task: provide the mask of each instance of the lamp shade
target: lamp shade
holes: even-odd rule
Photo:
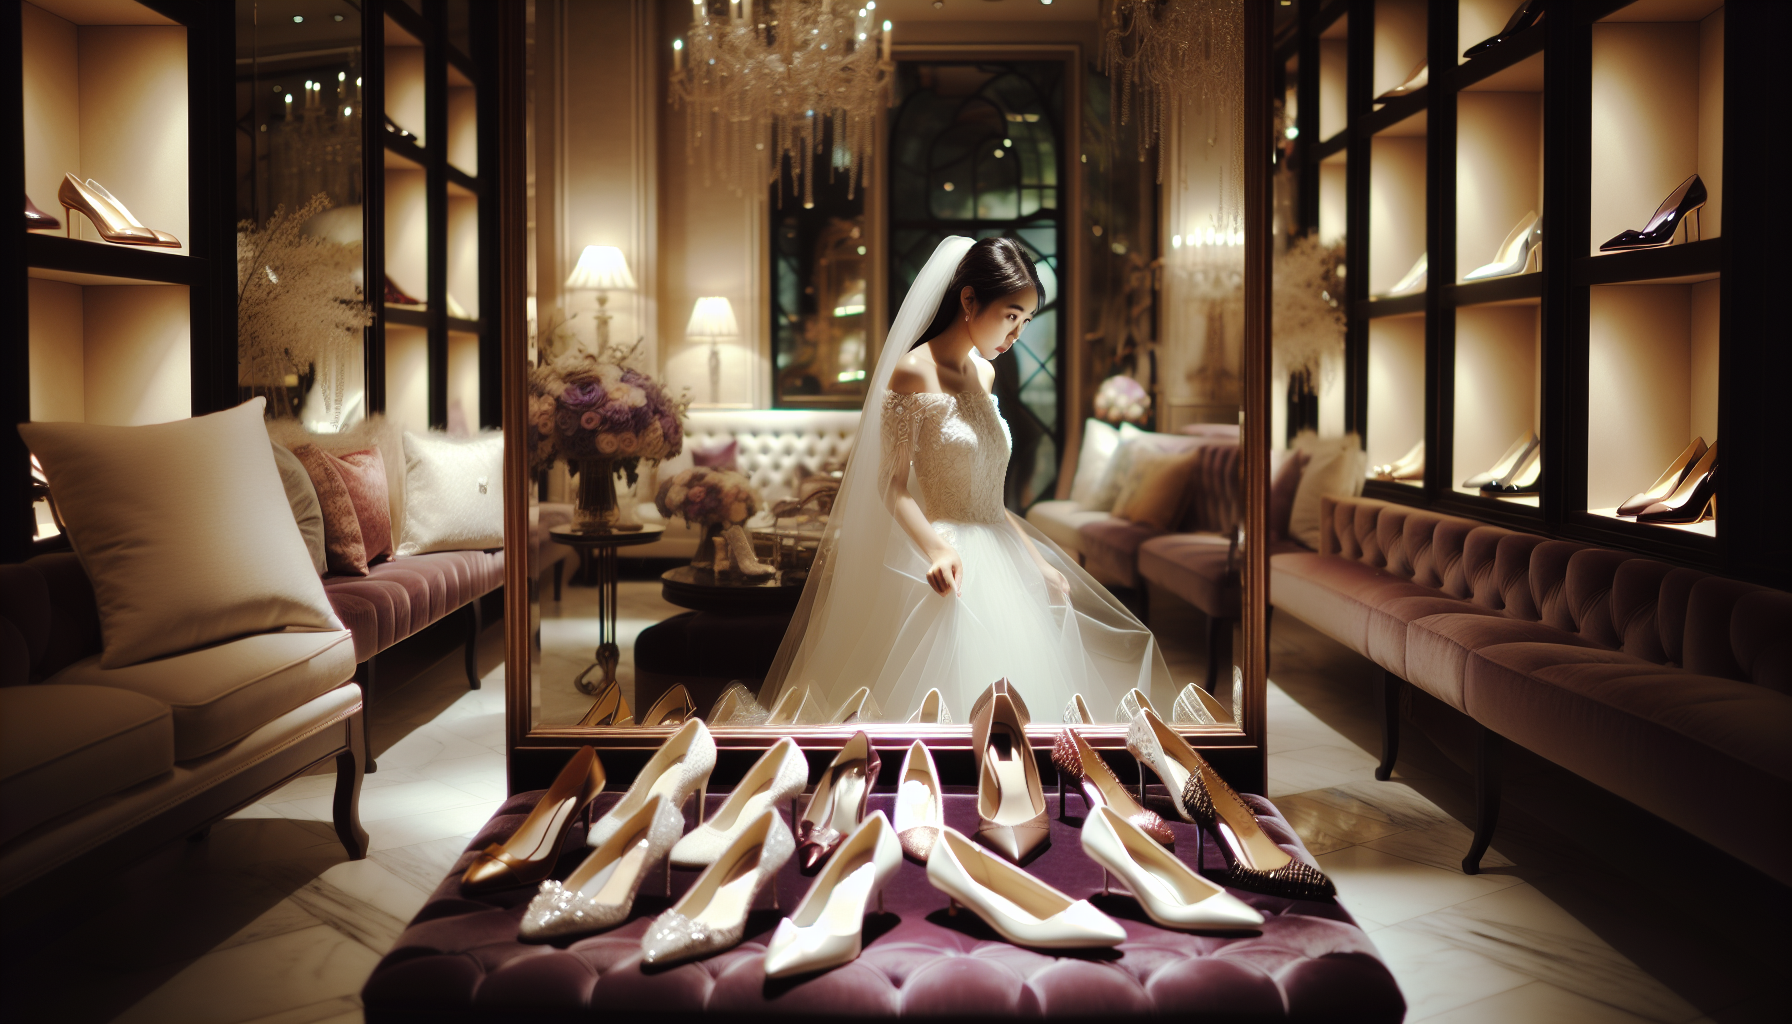
[[[696,301],[686,332],[688,338],[713,338],[738,337],[740,332],[729,300],[722,296],[701,297]]]
[[[632,290],[637,286],[625,258],[620,249],[614,246],[594,246],[586,246],[566,282],[566,288],[573,290]]]

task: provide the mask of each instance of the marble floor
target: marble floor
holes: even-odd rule
[[[1787,942],[1770,927],[1784,892],[1747,892],[1747,876],[1710,866],[1721,892],[1697,892],[1680,881],[1708,850],[1658,834],[1663,826],[1590,788],[1578,789],[1537,765],[1515,764],[1502,831],[1482,875],[1465,877],[1455,866],[1468,845],[1469,786],[1444,729],[1436,743],[1412,729],[1395,780],[1374,782],[1374,730],[1367,670],[1361,661],[1298,622],[1277,617],[1269,708],[1269,793],[1295,824],[1393,970],[1409,1000],[1409,1022],[1738,1022],[1784,1018],[1770,983],[1786,961]],[[347,862],[328,822],[332,775],[305,776],[218,826],[202,841],[175,844],[76,895],[73,913],[5,967],[0,1009],[11,1020],[299,1024],[361,1020],[358,992],[371,969],[505,793],[501,633],[494,625],[480,641],[485,687],[468,692],[451,637],[417,646],[402,672],[382,663],[382,680],[410,678],[377,701],[371,718],[380,770],[366,780],[361,811],[373,844],[367,860]],[[1194,677],[1203,663],[1195,612],[1156,598],[1152,619],[1179,676]],[[624,582],[625,637],[667,613],[652,582]],[[575,589],[566,600],[574,610],[589,598]],[[1768,903],[1743,921],[1728,915]]]

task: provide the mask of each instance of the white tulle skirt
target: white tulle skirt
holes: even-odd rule
[[[1081,693],[1097,718],[1107,719],[1130,688],[1167,693],[1170,675],[1149,629],[1044,535],[1021,523],[1045,560],[1059,570],[1070,584],[1068,595],[1050,586],[1012,524],[936,522],[933,528],[959,553],[964,569],[960,592],[941,596],[926,583],[927,563],[906,536],[893,534],[885,559],[876,604],[859,622],[829,621],[834,659],[822,658],[842,670],[805,680],[826,709],[836,707],[861,685],[868,686],[886,721],[906,719],[929,689],[939,688],[956,723],[967,723],[971,702],[996,679],[1007,677],[1022,695],[1035,721],[1057,722],[1073,694]],[[891,628],[865,628],[865,623],[889,623]]]

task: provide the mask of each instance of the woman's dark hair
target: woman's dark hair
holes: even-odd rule
[[[1046,301],[1045,290],[1034,263],[1021,244],[1008,237],[991,237],[976,241],[960,262],[931,324],[911,349],[945,332],[961,314],[961,293],[966,286],[972,287],[975,300],[981,307],[1027,287],[1035,288],[1040,306]]]

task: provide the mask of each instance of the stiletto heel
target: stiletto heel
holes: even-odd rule
[[[1682,525],[1696,523],[1715,516],[1717,460],[1717,447],[1714,443],[1695,463],[1671,495],[1649,506],[1637,515],[1636,522],[1643,523]]]
[[[1701,210],[1708,198],[1707,190],[1699,175],[1695,173],[1679,185],[1662,203],[1643,229],[1624,230],[1599,247],[1599,252],[1628,251],[1663,247],[1671,243],[1688,216]]]
[[[1106,896],[1110,895],[1110,882],[1109,873],[1107,869],[1103,866],[1103,876],[1102,895]]]
[[[1165,846],[1174,844],[1174,834],[1158,815],[1144,808],[1132,798],[1098,753],[1088,744],[1076,730],[1066,729],[1061,731],[1053,749],[1052,758],[1060,773],[1060,782],[1066,774],[1077,781],[1077,791],[1085,802],[1086,815],[1101,806],[1110,806],[1125,819]]]
[[[687,688],[682,684],[677,684],[666,691],[640,716],[636,724],[642,727],[679,726],[695,714],[696,708]]]
[[[1705,454],[1707,447],[1702,438],[1696,437],[1673,461],[1651,487],[1632,496],[1616,508],[1615,513],[1619,516],[1635,516],[1657,503],[1665,500],[1676,491],[1691,467]]]
[[[960,909],[960,905],[956,899],[949,899],[949,905],[948,910],[949,916],[957,916]]]

